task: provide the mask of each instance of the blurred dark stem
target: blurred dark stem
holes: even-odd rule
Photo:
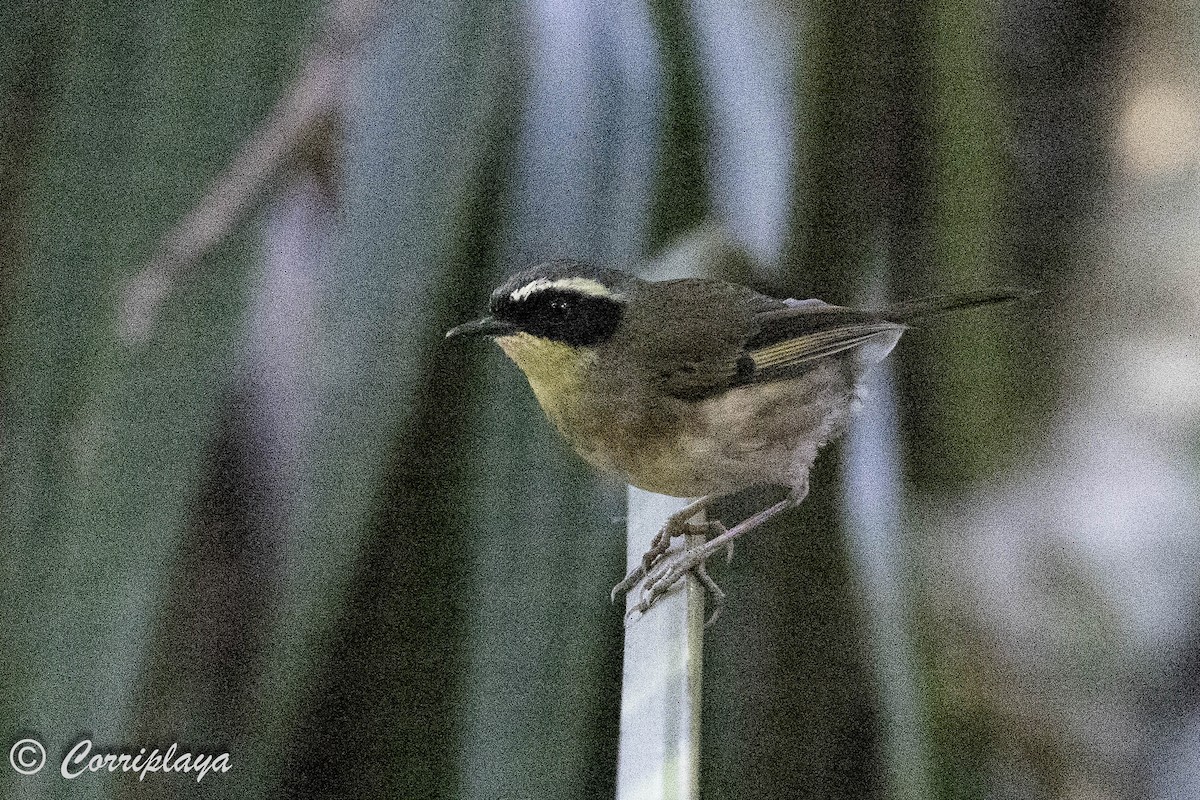
[[[1135,6],[1126,0],[1071,0],[1063,3],[1024,2],[1000,7],[999,60],[1012,113],[1012,174],[1013,196],[1008,227],[1014,272],[1023,285],[1043,290],[1022,314],[1030,323],[1021,325],[1015,344],[1034,368],[1023,370],[1020,402],[1039,418],[1061,405],[1068,375],[1075,374],[1079,365],[1070,362],[1072,352],[1089,352],[1077,346],[1082,327],[1071,320],[1090,318],[1096,298],[1096,240],[1101,228],[1100,210],[1107,204],[1114,170],[1112,148]]]
[[[968,154],[963,164],[942,163],[935,201],[957,203],[936,217],[941,253],[923,281],[930,285],[998,276],[1001,281],[1043,290],[1039,295],[976,320],[965,320],[973,335],[955,337],[948,324],[928,333],[932,345],[900,350],[912,480],[935,493],[1000,472],[1008,461],[1048,434],[1064,389],[1079,370],[1067,360],[1094,281],[1094,244],[1110,180],[1112,128],[1130,9],[1124,2],[1073,3],[1022,3],[995,7],[996,18],[979,16],[987,9],[970,6],[975,33],[963,28],[965,14],[943,22],[942,46],[951,53],[929,52],[926,58],[949,58],[958,70],[941,70],[943,84],[929,100],[945,103],[955,90],[955,73],[996,76],[997,96],[955,97],[967,107],[934,134],[941,147]],[[965,642],[940,620],[930,620],[923,655],[930,683],[938,797],[973,798],[990,783],[999,753],[1019,752],[1049,794],[1065,782],[1062,742],[1053,731],[1030,731],[1010,709],[1011,696],[1003,690],[982,691],[974,683],[979,664],[996,664],[999,650],[981,651],[969,633]],[[946,666],[945,649],[963,646],[966,656]],[[996,214],[1001,224],[979,225],[979,213]],[[997,150],[997,131],[1008,133],[1009,151]],[[957,251],[976,266],[968,272],[951,256]],[[987,46],[992,30],[1001,44],[998,54]],[[954,236],[979,236],[980,242],[953,243]],[[986,156],[993,148],[998,164],[984,170]],[[963,703],[964,696],[978,701],[975,708]],[[977,209],[965,218],[961,209]],[[935,120],[936,105],[926,113]]]
[[[273,443],[265,439],[264,408],[259,394],[244,388],[229,391],[219,435],[210,447],[207,477],[168,580],[172,590],[153,631],[134,739],[139,745],[166,747],[172,742],[186,743],[199,752],[240,754],[239,744],[256,731],[255,720],[247,714],[252,708],[278,575],[275,569],[283,515],[264,476],[272,473],[269,463]],[[198,787],[172,781],[122,784],[124,797],[169,797],[222,796],[228,788],[213,784]]]
[[[849,8],[824,1],[812,7],[804,34],[799,85],[801,115],[793,233],[783,265],[786,287],[795,297],[819,297],[835,303],[853,303],[865,284],[878,231],[881,205],[880,190],[885,174],[878,168],[886,106],[885,82],[892,44],[889,24],[895,20],[890,7],[876,1]]]
[[[710,186],[708,158],[710,136],[704,114],[703,88],[688,6],[683,0],[651,0],[650,8],[661,51],[665,120],[654,194],[648,224],[650,250],[657,250],[674,242],[680,235],[702,222],[710,211],[709,190]]]
[[[22,14],[22,23],[27,29],[22,36],[13,35],[0,40],[8,49],[0,59],[0,341],[6,341],[11,305],[18,295],[13,282],[14,269],[25,258],[27,219],[25,204],[32,179],[31,150],[37,137],[37,129],[42,120],[43,105],[50,91],[54,64],[60,43],[56,27],[48,24],[45,11],[33,12],[27,8]],[[9,376],[0,374],[0,397]],[[4,429],[4,419],[0,415],[0,436]]]
[[[732,565],[716,577],[730,597],[719,625],[706,635],[704,730],[701,761],[704,798],[876,798],[884,796],[885,788],[876,698],[863,613],[837,509],[837,451],[826,451],[812,475],[810,495],[797,511],[740,546]],[[719,517],[728,523],[761,508],[765,498],[745,495],[721,507]]]
[[[462,599],[466,597],[468,516],[461,511],[465,465],[469,463],[465,431],[481,400],[479,361],[468,348],[436,346],[424,349],[420,372],[413,385],[421,388],[412,422],[393,443],[387,482],[379,488],[364,545],[341,615],[320,652],[326,661],[310,691],[289,752],[282,759],[280,797],[457,797],[459,758],[456,750],[464,652]],[[460,321],[461,298],[485,295],[497,258],[497,234],[511,180],[522,76],[514,73],[501,82],[506,89],[491,107],[487,152],[479,159],[454,236],[455,248],[434,304],[428,339],[441,343],[441,333]]]
[[[28,206],[30,189],[37,176],[32,152],[40,135],[52,89],[53,69],[60,43],[56,28],[46,19],[52,11],[29,2],[23,8],[0,12],[0,199],[0,347],[9,346],[13,339],[9,328],[23,293],[19,282],[22,263],[28,258]],[[0,682],[0,718],[6,718],[20,702],[20,694],[33,675],[19,673],[36,671],[23,657],[22,648],[9,625],[0,624],[0,651],[14,655],[16,662]],[[24,468],[11,448],[12,410],[7,402],[0,402],[0,442],[5,443],[0,458],[4,470]],[[6,528],[0,535],[7,556],[0,560],[0,586],[18,585],[11,570],[21,570],[20,559],[13,557],[14,545]],[[24,377],[0,368],[0,398],[12,398]],[[20,619],[11,609],[6,609],[6,617]],[[10,363],[6,353],[0,353],[0,363]]]
[[[443,388],[427,392],[413,426],[394,447],[389,484],[381,489],[374,517],[338,624],[322,653],[325,658],[323,675],[309,693],[290,751],[283,760],[281,797],[385,796],[454,797],[456,768],[454,702],[461,667],[461,612],[456,599],[462,596],[464,538],[468,535],[456,510],[457,473],[465,459],[459,435],[472,405],[460,390],[473,384],[465,349],[457,349],[432,366],[422,385]],[[438,381],[434,373],[458,368],[462,383]]]

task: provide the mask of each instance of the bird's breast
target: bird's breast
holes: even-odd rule
[[[522,332],[496,338],[496,342],[506,354],[524,373],[539,403],[547,415],[558,425],[563,417],[574,417],[582,400],[587,370],[596,362],[594,353],[531,334]]]
[[[597,398],[593,383],[593,370],[598,359],[594,352],[522,332],[497,338],[496,342],[524,373],[541,408],[563,437],[590,463],[604,471],[619,471],[619,467],[607,458],[608,448],[604,448],[606,420],[603,398]]]

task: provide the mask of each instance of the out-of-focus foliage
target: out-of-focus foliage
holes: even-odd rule
[[[871,434],[823,456],[803,509],[740,547],[734,565],[717,573],[730,605],[707,639],[702,777],[705,797],[1165,797],[1194,774],[1197,579],[1194,368],[1195,152],[1197,74],[1178,54],[1200,41],[1196,10],[1162,3],[1140,15],[1121,3],[1040,5],[651,2],[600,4],[444,0],[382,10],[355,46],[336,124],[323,126],[231,237],[175,281],[147,341],[121,339],[116,316],[128,283],[276,102],[305,58],[313,32],[359,5],[265,4],[6,4],[0,8],[0,388],[0,747],[32,735],[46,743],[52,764],[33,777],[0,766],[5,797],[601,797],[613,793],[621,616],[606,597],[623,564],[620,489],[591,477],[544,423],[522,378],[494,349],[442,342],[443,330],[482,311],[492,284],[526,261],[565,255],[633,269],[689,227],[715,218],[760,261],[732,276],[772,290],[850,304],[1011,282],[1044,290],[1022,306],[936,321],[909,333],[895,355],[896,400],[882,380]],[[233,756],[228,775],[59,778],[55,762],[84,734],[103,747],[182,745]]]
[[[114,744],[128,739],[151,631],[171,594],[168,580],[216,431],[256,252],[252,225],[223,245],[166,305],[154,347],[130,350],[116,337],[116,305],[125,284],[153,252],[157,239],[184,211],[246,136],[294,67],[310,10],[306,2],[257,4],[233,17],[217,6],[152,3],[122,6],[100,3],[7,5],[0,31],[4,131],[0,167],[4,206],[2,385],[4,390],[0,501],[4,549],[0,626],[0,713],[8,737],[26,729],[41,735],[53,760],[86,732]],[[11,797],[104,796],[110,784],[102,777],[70,785],[51,769],[26,779],[4,769],[4,794]]]

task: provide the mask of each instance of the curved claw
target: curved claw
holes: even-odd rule
[[[613,587],[610,593],[610,603],[615,604],[618,596],[627,593],[648,573],[644,565],[640,565],[633,570],[620,582]]]
[[[673,533],[669,526],[665,526],[654,536],[650,547],[642,557],[640,569],[642,576],[649,572],[655,562],[668,551]]]
[[[627,574],[623,580],[613,587],[610,593],[610,602],[615,604],[618,596],[628,592],[643,578],[650,574],[656,565],[661,563],[670,551],[670,546],[674,537],[686,535],[703,534],[714,537],[727,532],[725,526],[715,521],[700,523],[682,522],[672,517],[658,532],[652,540],[650,547],[643,556],[639,566]]]
[[[716,606],[713,616],[706,622],[706,626],[714,622],[726,595],[707,573],[705,562],[713,553],[707,545],[675,554],[661,569],[658,573],[649,574],[642,588],[641,596],[636,608],[644,614],[658,598],[669,591],[691,571],[713,598]]]

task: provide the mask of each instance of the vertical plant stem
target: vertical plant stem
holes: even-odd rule
[[[661,597],[644,615],[631,612],[639,600],[639,587],[635,587],[626,598],[627,611],[617,784],[617,800],[684,800],[698,797],[702,654],[705,607],[704,588],[689,574],[678,588]],[[627,569],[635,569],[652,537],[671,514],[683,508],[689,501],[648,493],[630,486],[628,500],[628,544]],[[702,545],[703,536],[687,536],[686,547]]]

